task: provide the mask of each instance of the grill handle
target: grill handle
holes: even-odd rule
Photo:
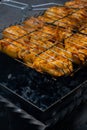
[[[2,0],[1,3],[5,5],[13,7],[18,8],[22,10],[24,10],[28,8],[28,4],[16,1],[12,0],[13,1],[9,0]]]
[[[47,3],[41,4],[31,5],[32,10],[47,10],[49,7],[54,6],[59,6],[57,5],[62,6],[62,4],[57,4],[59,3],[50,2],[52,3]]]
[[[27,10],[25,9],[32,10],[47,10],[49,7],[59,5],[57,6],[61,6],[63,5],[58,3],[52,2],[41,4],[30,5],[30,8],[28,4],[16,1],[12,0],[2,0],[1,3],[5,5],[7,5],[13,7],[18,8],[22,10]]]

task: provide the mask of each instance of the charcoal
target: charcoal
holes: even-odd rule
[[[4,55],[5,54],[0,54],[2,60],[2,64],[0,64],[0,83],[1,83],[6,86],[12,90],[17,94],[21,96],[28,101],[32,102],[35,105],[41,109],[44,110],[46,109],[51,105],[62,98],[62,97],[66,95],[74,89],[79,85],[83,83],[87,78],[86,68],[85,67],[78,71],[78,72],[71,76],[57,78],[51,77],[52,76],[46,74],[42,74],[38,72],[33,69],[27,67],[9,57]],[[8,64],[8,66],[5,66],[5,64]]]

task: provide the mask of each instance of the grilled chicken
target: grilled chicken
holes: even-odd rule
[[[65,48],[67,51],[72,53],[73,61],[77,63],[81,63],[80,62],[84,63],[87,57],[87,36],[85,35],[79,34],[75,34],[69,38],[68,37],[65,41]]]
[[[0,42],[0,51],[5,53],[14,58],[16,58],[20,59],[28,66],[35,69],[40,72],[43,73],[48,73],[53,76],[61,76],[70,74],[73,70],[73,62],[77,64],[81,64],[80,63],[84,64],[87,58],[87,8],[85,7],[87,4],[86,0],[75,0],[70,2],[66,2],[65,7],[61,6],[62,7],[57,7],[59,6],[49,8],[42,16],[41,16],[36,17],[38,18],[32,17],[24,21],[22,25],[19,25],[11,26],[7,28],[3,31],[3,38]],[[71,5],[70,6],[70,7],[67,6]]]
[[[49,50],[46,51],[38,56],[35,60],[33,64],[33,69],[34,67],[37,71],[42,72],[46,72],[53,76],[62,76],[70,73],[70,71],[71,73],[73,69],[71,60],[68,59],[71,59],[71,54],[66,52],[65,50],[57,46],[60,46],[58,45],[55,46]]]
[[[49,49],[51,45],[52,47],[52,42],[48,41],[47,40],[45,44],[43,41],[37,40],[32,39],[32,40],[29,44],[29,49],[25,51],[24,49],[20,54],[21,59],[23,59],[23,61],[27,63],[28,62],[29,63],[33,63],[36,57],[37,56],[47,50],[48,47]],[[46,45],[47,43],[47,47]]]
[[[77,29],[83,24],[85,23],[83,22],[87,20],[87,9],[86,8],[84,9],[80,9],[71,15],[69,15],[69,16],[64,18],[60,20],[55,22],[54,24],[65,28],[67,29],[71,29],[72,30],[76,28]]]
[[[68,7],[59,6],[53,7],[48,8],[47,12],[46,10],[43,16],[40,16],[37,18],[43,22],[48,23],[52,23],[59,20],[60,19],[67,16],[67,15],[71,14],[77,10],[73,9],[72,9]]]
[[[52,7],[48,8],[48,10],[44,13],[44,17],[47,17],[54,20],[58,20],[70,14],[71,14],[77,10],[74,10],[74,9],[62,6],[55,6],[57,7]]]
[[[82,25],[79,30],[81,34],[82,33],[87,35],[87,23],[86,23]]]
[[[75,18],[79,21],[77,21],[78,23],[81,19],[81,22],[83,20],[87,20],[87,8],[83,8],[76,11],[76,12],[71,15],[70,16],[70,17]]]
[[[87,0],[73,0],[75,1],[70,1],[65,3],[65,6],[76,8],[82,8],[87,7]]]
[[[80,32],[87,35],[87,27],[83,29],[80,31]]]
[[[40,19],[33,17],[32,17],[28,19],[23,22],[23,26],[26,31],[27,31],[29,32],[27,33],[32,32],[39,29],[43,27],[44,23],[44,21],[43,23]]]
[[[70,29],[66,30],[68,29],[58,26],[46,25],[42,27],[43,28],[38,31],[34,32],[30,34],[30,41],[35,41],[35,40],[43,42],[46,47],[50,46],[49,47],[51,46],[49,45],[53,45],[60,41],[62,41],[66,38],[72,35],[73,33]],[[46,40],[47,41],[51,41],[48,43],[53,42],[51,44],[47,44]]]
[[[34,32],[30,34],[31,39],[36,39],[36,40],[40,39],[40,40],[45,42],[45,41],[49,40],[50,42],[51,40],[55,41],[57,33],[57,28],[54,26],[50,25],[46,25],[44,26],[38,31]]]
[[[3,37],[6,38],[11,38],[12,40],[16,40],[20,42],[21,43],[25,43],[25,40],[26,42],[29,38],[29,36],[25,34],[29,33],[28,32],[24,30],[22,26],[17,25],[15,26],[11,26],[7,28],[3,31]]]
[[[22,56],[23,61],[27,63],[28,62],[30,66],[32,62],[33,64],[35,57],[36,59],[36,56],[42,53],[48,49],[49,49],[56,44],[57,44],[55,40],[56,34],[56,27],[55,30],[53,26],[44,26],[43,28],[37,31],[30,34],[29,50],[30,51],[24,51],[26,52],[23,51],[20,55],[21,58]]]
[[[5,53],[14,58],[19,58],[18,53],[19,53],[23,50],[26,50],[28,48],[19,43],[11,40],[12,39],[7,38],[3,38],[5,39],[0,40],[0,51]]]

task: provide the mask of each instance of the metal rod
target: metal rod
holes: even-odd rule
[[[30,44],[34,44],[38,45],[44,49],[46,49],[38,54],[38,55],[44,52],[45,51],[50,49],[50,47],[47,48],[46,46],[42,46],[41,44],[37,44],[37,39],[38,40],[40,40],[44,43],[47,44],[45,43],[49,43],[45,40],[44,42],[43,38],[47,38],[48,37],[42,36],[43,37],[38,39],[37,35],[36,37],[35,35],[33,39],[36,40],[36,42],[30,42]],[[17,42],[24,45],[25,46],[29,47],[29,45],[27,44],[20,43],[20,41],[17,41],[24,37],[25,36],[29,35],[28,34],[24,34],[26,35],[21,36],[21,38],[18,38],[14,40],[13,38],[12,40]],[[55,47],[57,48],[61,50],[62,51],[67,52],[65,53],[72,54],[70,52],[63,49],[59,47]],[[49,35],[53,37],[53,35],[48,33],[42,32],[44,31],[38,30],[47,35]],[[67,56],[61,56],[63,57],[73,62],[73,60],[72,59],[65,57]],[[53,50],[50,50],[53,52],[59,55],[58,53]],[[54,40],[55,43],[53,43],[54,45],[55,46],[57,41]],[[60,41],[59,44],[63,45]],[[9,38],[9,37],[8,36],[8,38]],[[40,42],[41,41],[39,41],[39,42]],[[52,46],[53,48],[53,45]]]

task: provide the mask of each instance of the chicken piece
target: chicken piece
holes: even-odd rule
[[[30,41],[34,41],[37,40],[41,42],[43,42],[44,45],[48,46],[48,43],[47,45],[46,41],[50,41],[53,43],[49,44],[49,48],[51,44],[51,47],[53,45],[60,41],[64,41],[62,40],[72,35],[73,33],[74,32],[70,32],[72,31],[68,29],[68,30],[65,28],[57,26],[48,26],[50,25],[46,26],[47,25],[43,26],[43,28],[38,31],[35,32],[30,34],[30,38],[31,36]]]
[[[77,21],[78,24],[78,22],[81,23],[79,22],[83,23],[85,21],[86,24],[87,20],[87,8],[83,8],[76,11],[76,12],[69,16],[70,18],[78,20]]]
[[[70,29],[68,30],[73,30],[73,28],[77,27],[78,22],[77,24],[75,19],[74,21],[73,17],[72,19],[68,17],[67,17],[65,18],[64,18],[60,20],[55,22],[54,24],[63,28],[68,29],[66,30]]]
[[[19,58],[18,53],[22,50],[26,50],[27,48],[21,44],[17,42],[13,41],[12,40],[8,38],[3,38],[5,39],[0,40],[0,51],[14,58]]]
[[[87,28],[87,22],[86,19],[79,29],[80,31],[86,28]]]
[[[82,33],[87,35],[87,23],[86,23],[82,25],[79,30],[81,34]]]
[[[69,31],[66,35],[66,32],[63,32],[63,28],[61,31],[57,32],[57,28],[56,30],[55,26],[43,26],[43,28],[38,31],[31,33],[30,38],[31,36],[29,46],[29,50],[28,52],[24,52],[20,54],[24,62],[30,65],[30,63],[33,63],[35,58],[36,58],[37,55],[39,55],[48,49],[52,48],[52,47],[58,43],[58,41],[64,40],[63,39],[63,37],[70,36],[70,32]],[[63,44],[60,45],[63,47]]]
[[[65,41],[65,48],[67,51],[72,53],[73,61],[78,64],[80,63],[84,63],[86,61],[87,55],[87,36],[85,35],[79,34],[75,34],[69,38],[68,37]]]
[[[58,26],[60,26],[66,28],[68,31],[69,29],[74,31],[75,30],[79,30],[80,26],[85,23],[83,22],[87,20],[87,9],[80,9],[71,15],[69,15],[69,16],[64,18],[60,20],[55,22],[54,24]]]
[[[47,17],[43,15],[42,16],[38,16],[38,19],[43,22],[45,23],[43,24],[49,23],[53,23],[54,20],[51,18]]]
[[[31,36],[30,41],[30,42],[38,44],[37,43],[38,40],[38,43],[46,48],[48,48],[56,44],[57,42],[62,41],[66,38],[72,35],[73,33],[74,32],[70,32],[72,31],[68,29],[68,30],[65,28],[60,27],[58,26],[59,27],[55,26],[57,27],[53,26],[43,26],[43,28],[38,31],[35,32],[30,34],[30,38]]]
[[[87,7],[87,0],[73,0],[75,1],[70,1],[65,3],[65,6],[76,8],[82,8]]]
[[[56,45],[56,46],[46,51],[38,56],[35,60],[33,64],[33,69],[34,67],[37,71],[41,72],[45,72],[48,73],[53,76],[61,76],[69,74],[73,71],[72,63],[71,60],[68,59],[71,58],[71,53],[68,53],[63,49],[59,47],[58,46],[60,45]]]
[[[44,23],[44,21],[43,23],[40,19],[32,17],[28,19],[23,22],[23,26],[25,29],[26,30],[29,32],[32,32],[39,29],[43,27]]]
[[[21,58],[23,62],[29,67],[33,68],[32,65],[36,57],[37,51],[37,49],[31,48],[28,50],[21,50],[19,53],[20,60]],[[33,50],[34,50],[34,51],[33,52]]]
[[[57,32],[56,37],[56,41],[58,41],[63,42],[64,40],[65,39],[69,37],[73,34],[73,31],[70,29],[65,28],[63,27],[59,27],[58,25],[57,29],[56,34]],[[64,45],[64,44],[63,43],[63,45]]]
[[[48,49],[46,48],[48,48],[53,45],[52,44],[50,41],[47,41],[45,44],[43,41],[37,40],[32,39],[32,40],[29,44],[29,49],[25,51],[26,50],[21,51],[19,58],[20,56],[22,60],[23,59],[24,62],[27,63],[32,64],[33,63],[35,58],[36,58],[36,56],[42,53]]]
[[[55,26],[48,25],[46,26],[47,25],[43,26],[39,31],[34,32],[30,34],[31,39],[38,39],[36,40],[41,39],[41,41],[45,41],[44,42],[48,40],[50,41],[51,40],[55,41],[57,30]]]
[[[16,40],[17,38],[17,41],[21,42],[19,43],[23,43],[28,40],[29,40],[29,35],[27,35],[28,32],[24,30],[22,26],[17,25],[15,26],[11,26],[7,28],[3,31],[3,37],[6,38],[11,38],[12,40]]]
[[[38,16],[38,19],[45,23],[55,23],[53,22],[57,21],[62,18],[70,14],[71,14],[77,10],[66,7],[60,6],[62,7],[58,6],[54,6],[56,7],[52,7],[48,8],[47,12],[46,10],[43,16]]]
[[[29,50],[27,53],[26,51],[20,54],[20,58],[21,56],[23,60],[26,64],[28,61],[29,65],[32,65],[29,63],[33,63],[33,62],[37,55],[41,54],[42,53],[56,44],[57,44],[54,38],[54,37],[56,33],[56,28],[55,28],[52,26],[43,26],[43,28],[30,34],[30,41],[28,45],[29,46]]]
[[[70,8],[62,6],[55,6],[53,7],[48,8],[48,9],[44,14],[44,16],[50,18],[54,20],[58,20],[70,14],[71,14],[77,10]]]
[[[80,31],[80,32],[87,35],[87,27],[83,29]]]

